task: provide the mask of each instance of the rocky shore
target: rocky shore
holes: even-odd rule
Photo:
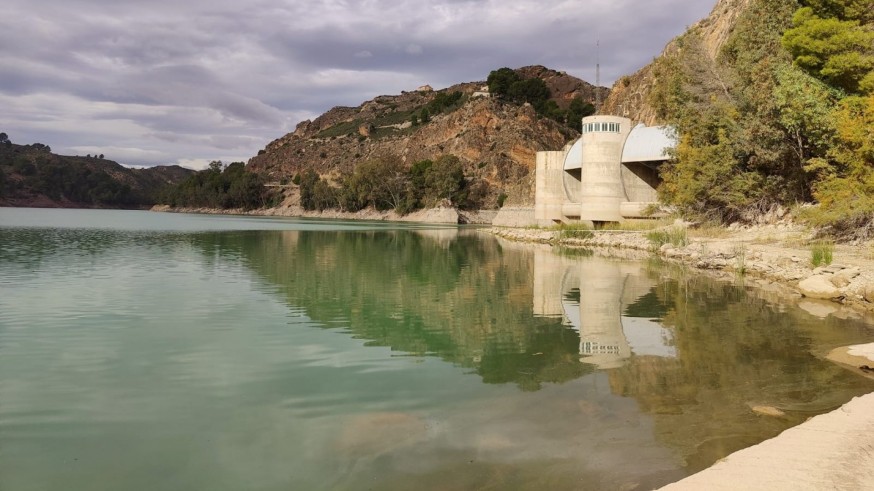
[[[835,245],[832,264],[814,267],[811,260],[811,250],[804,244],[811,240],[810,233],[801,227],[789,225],[769,225],[756,227],[700,231],[689,230],[685,245],[665,243],[656,247],[647,237],[647,232],[621,231],[595,231],[583,234],[542,228],[493,228],[489,231],[497,236],[516,241],[550,244],[561,247],[607,249],[607,255],[627,256],[624,251],[639,251],[646,255],[655,255],[667,261],[678,263],[727,279],[740,279],[757,286],[782,289],[798,298],[800,307],[822,317],[849,309],[857,313],[874,314],[874,248],[869,244]],[[576,238],[571,235],[587,235]]]
[[[832,264],[816,267],[812,266],[811,235],[806,229],[789,224],[688,232],[683,244],[664,243],[656,248],[645,232],[595,231],[591,233],[528,228],[491,228],[490,233],[509,240],[591,249],[603,255],[620,258],[653,256],[731,281],[741,281],[760,295],[776,294],[784,300],[788,298],[813,315],[823,318],[833,315],[842,318],[859,317],[874,323],[874,250],[871,243],[834,245]],[[734,453],[705,470],[663,488],[667,490],[814,490],[825,489],[866,490],[874,488],[874,392],[856,398],[834,411],[817,416],[766,441]],[[823,356],[861,376],[874,379],[874,343],[836,348]],[[760,417],[780,417],[771,407],[751,408]]]

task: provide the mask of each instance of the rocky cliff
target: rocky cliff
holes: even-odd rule
[[[615,84],[601,109],[601,113],[628,117],[636,122],[642,122],[648,125],[659,123],[656,113],[650,102],[650,94],[654,86],[659,83],[655,75],[653,62],[632,75],[620,78]],[[751,0],[719,0],[708,17],[691,26],[684,35],[693,34],[700,38],[705,52],[711,62],[715,63],[722,47],[728,39],[735,26],[739,16],[749,4]],[[667,56],[680,49],[676,38],[665,47],[659,58]]]
[[[398,156],[407,164],[424,159],[434,159],[445,154],[456,155],[463,162],[467,178],[488,184],[487,207],[495,204],[500,193],[507,195],[507,204],[533,204],[533,173],[536,151],[560,149],[578,134],[563,123],[538,116],[532,106],[504,102],[483,93],[484,81],[459,84],[440,91],[425,90],[408,92],[393,96],[379,96],[356,107],[336,107],[313,120],[300,123],[295,131],[272,142],[249,162],[248,169],[267,175],[269,180],[279,182],[289,181],[307,169],[313,169],[323,176],[337,181],[352,171],[361,162],[387,155]],[[595,87],[575,77],[540,66],[519,68],[517,72],[524,79],[535,77],[542,79],[550,90],[551,98],[561,108],[566,108],[576,96],[590,103],[595,100]],[[602,96],[609,91],[601,87]],[[422,109],[429,110],[423,118]]]

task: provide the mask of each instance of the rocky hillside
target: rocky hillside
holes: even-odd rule
[[[654,62],[644,67],[634,74],[620,78],[615,84],[601,109],[601,113],[625,116],[637,122],[642,122],[648,125],[659,123],[656,113],[650,102],[650,95],[654,87],[659,83],[654,74]],[[686,33],[694,33],[701,38],[704,51],[711,61],[715,61],[722,47],[728,39],[735,26],[740,15],[748,6],[751,0],[719,0],[708,17],[691,26]],[[666,46],[659,58],[662,58],[680,50],[676,38]]]
[[[560,149],[578,134],[563,123],[538,116],[532,106],[504,102],[482,93],[485,81],[459,84],[436,92],[427,87],[393,96],[379,96],[356,107],[335,107],[314,120],[300,123],[295,131],[272,142],[248,163],[249,169],[266,175],[270,181],[286,182],[310,168],[335,181],[348,174],[360,163],[383,156],[398,155],[406,164],[451,153],[461,159],[468,178],[488,183],[489,204],[494,204],[501,193],[507,196],[507,204],[533,204],[533,174],[536,151]],[[589,102],[595,101],[595,87],[575,77],[540,66],[531,66],[515,70],[524,79],[541,78],[550,90],[551,99],[563,110],[577,97]],[[609,91],[601,87],[602,96]]]
[[[144,169],[129,169],[115,162],[98,157],[63,156],[51,153],[49,147],[41,144],[19,145],[4,140],[0,145],[0,206],[62,207],[77,208],[137,208],[155,204],[158,192],[169,184],[176,184],[195,172],[178,166],[160,166]]]

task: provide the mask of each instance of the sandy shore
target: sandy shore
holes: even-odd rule
[[[815,417],[798,426],[788,429],[778,436],[754,446],[736,452],[707,469],[680,481],[661,488],[666,491],[701,490],[788,490],[834,490],[861,491],[874,489],[874,393],[854,399],[835,411]]]
[[[646,255],[656,254],[667,261],[678,263],[730,281],[741,281],[748,287],[766,289],[818,317],[864,318],[874,324],[874,254],[871,244],[835,245],[833,264],[815,268],[811,263],[811,250],[803,245],[809,241],[809,233],[799,227],[778,225],[697,233],[690,230],[688,244],[681,246],[664,245],[655,250],[644,232],[595,232],[586,239],[563,238],[555,229],[493,228],[489,232],[511,240],[551,244],[559,246],[593,248],[609,256],[628,257],[632,251]],[[874,393],[854,399],[835,411],[815,417],[771,439],[733,454],[705,470],[661,489],[668,490],[874,490]],[[826,358],[862,376],[874,379],[874,343],[833,349]]]

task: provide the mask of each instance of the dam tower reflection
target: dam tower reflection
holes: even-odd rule
[[[657,281],[649,278],[642,264],[564,257],[544,248],[535,251],[534,266],[534,294],[533,307],[535,315],[560,318],[580,334],[580,361],[605,369],[621,367],[632,355],[642,356],[677,357],[672,331],[659,323],[660,312],[653,294]]]

